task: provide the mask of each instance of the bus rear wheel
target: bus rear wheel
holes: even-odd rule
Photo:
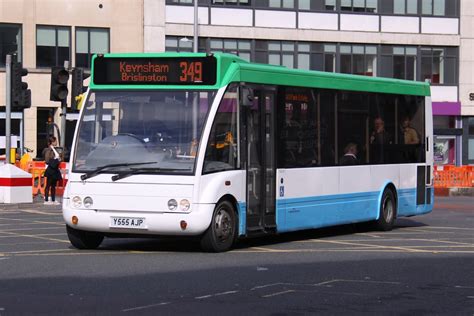
[[[218,203],[214,211],[210,225],[204,234],[201,239],[201,247],[204,251],[211,252],[223,252],[229,250],[232,246],[236,238],[236,215],[234,207],[229,201],[223,201]]]
[[[375,224],[377,230],[386,231],[392,230],[394,223],[396,215],[396,203],[394,194],[392,190],[388,188],[384,190],[382,197],[379,214],[379,217]]]
[[[99,233],[79,230],[66,225],[67,233],[69,240],[74,247],[78,249],[96,249],[102,242],[104,238],[104,235]]]

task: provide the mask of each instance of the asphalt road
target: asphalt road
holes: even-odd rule
[[[197,242],[188,240],[138,239],[106,239],[100,249],[95,251],[77,251],[69,245],[59,210],[46,207],[11,209],[0,209],[0,315],[80,315],[123,315],[136,314],[159,315],[288,315],[340,314],[474,315],[474,198],[438,198],[433,212],[427,215],[397,220],[395,229],[390,232],[369,231],[366,225],[351,225],[243,241],[233,251],[219,254],[201,253]]]

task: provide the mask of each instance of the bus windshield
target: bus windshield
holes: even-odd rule
[[[195,157],[206,117],[217,91],[91,91],[81,117],[76,143],[73,171],[89,173],[100,170],[104,173],[129,173],[135,171],[142,173],[193,174],[195,165]]]

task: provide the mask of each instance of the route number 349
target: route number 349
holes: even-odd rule
[[[202,81],[202,62],[180,62],[181,74],[180,78],[179,78],[181,82],[198,82]]]

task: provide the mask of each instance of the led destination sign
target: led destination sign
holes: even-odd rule
[[[214,85],[216,82],[216,59],[210,56],[208,57],[187,57],[139,58],[99,57],[94,59],[94,71],[93,78],[94,84],[99,85],[107,84],[112,85],[120,84],[131,85],[156,84],[161,85]]]

